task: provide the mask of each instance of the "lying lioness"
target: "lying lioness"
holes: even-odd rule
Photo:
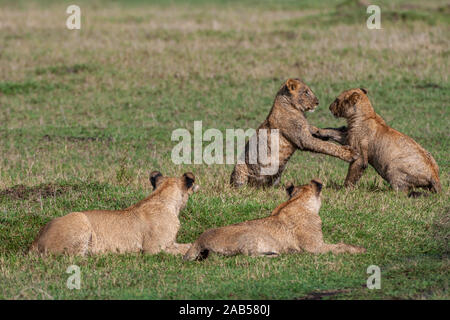
[[[77,255],[82,255],[112,252],[118,253],[133,252],[141,252],[155,254],[161,251],[174,254],[185,254],[191,244],[182,244],[176,243],[176,236],[180,226],[178,214],[185,206],[190,195],[198,189],[198,185],[194,184],[195,178],[192,173],[186,173],[180,178],[174,178],[164,177],[160,172],[155,171],[149,176],[154,189],[150,196],[127,209],[116,211],[96,211],[74,212],[62,217],[56,218],[43,227],[30,248],[31,252]]]
[[[207,230],[196,240],[184,257],[185,260],[192,260],[206,258],[210,252],[228,255],[244,254],[254,256],[276,256],[283,253],[301,252],[322,253],[328,252],[339,253],[360,253],[365,252],[364,248],[354,246],[341,243],[337,244],[328,244],[324,242],[322,233],[321,220],[318,214],[321,204],[321,195],[322,183],[318,180],[312,180],[309,184],[296,187],[289,185],[286,189],[289,196],[289,200],[279,205],[268,217],[244,222],[228,226]]]
[[[318,129],[314,136],[324,139],[331,139],[339,143],[349,145],[355,149],[362,157],[350,164],[345,183],[346,188],[356,184],[370,163],[375,169],[395,190],[408,191],[412,188],[417,187],[426,188],[434,192],[441,192],[438,166],[432,155],[411,138],[388,126],[385,122],[374,110],[367,95],[367,89],[349,89],[340,94],[330,106],[331,113],[336,117],[342,117],[346,119],[348,128],[330,129]]]

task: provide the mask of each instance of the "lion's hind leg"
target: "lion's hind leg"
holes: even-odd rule
[[[94,235],[91,225],[86,215],[80,212],[75,212],[65,216],[54,220],[44,227],[44,230],[39,234],[32,247],[33,251],[41,253],[67,254],[70,255],[79,255],[83,256],[88,254],[93,241]]]
[[[280,253],[279,250],[280,245],[273,237],[268,234],[263,234],[259,233],[257,234],[254,233],[250,234],[242,235],[239,240],[239,253],[250,256],[278,257]]]

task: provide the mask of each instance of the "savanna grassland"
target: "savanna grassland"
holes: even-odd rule
[[[448,299],[450,207],[449,118],[450,86],[449,78],[450,8],[447,1],[375,1],[381,8],[382,30],[368,30],[364,1],[175,1],[4,1],[0,1],[0,298],[5,299],[333,299]],[[393,127],[412,137],[433,154],[440,167],[443,194],[413,199],[393,191],[370,167],[354,191],[341,189],[348,165],[334,157],[298,151],[290,161],[281,181],[302,184],[317,176],[325,183],[321,213],[325,241],[356,244],[368,249],[364,255],[301,254],[285,255],[275,259],[213,256],[202,262],[184,262],[180,256],[139,254],[41,258],[27,255],[26,250],[45,222],[72,211],[126,208],[150,193],[149,172],[156,169],[169,176],[193,171],[201,188],[180,214],[181,226],[178,242],[193,242],[205,229],[265,216],[287,198],[283,188],[233,190],[228,185],[232,165],[174,165],[171,160],[171,132],[179,127],[193,131],[193,120],[203,120],[203,129],[256,128],[269,112],[277,88],[289,77],[300,77],[310,86],[321,102],[316,112],[307,116],[312,124],[323,127],[344,125],[344,121],[333,118],[327,107],[342,90],[364,86],[377,112]],[[82,8],[82,23],[80,31],[65,28],[67,5],[76,3]],[[68,290],[66,268],[74,263],[81,267],[81,290]],[[378,265],[382,274],[381,290],[366,289],[367,266]]]

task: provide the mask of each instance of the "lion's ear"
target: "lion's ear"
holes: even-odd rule
[[[357,92],[353,92],[348,99],[348,101],[349,101],[351,105],[355,105],[359,102],[360,98],[360,94]]]
[[[150,173],[150,175],[149,179],[153,187],[153,189],[156,189],[157,186],[163,176],[159,171],[154,171]]]
[[[289,197],[291,197],[293,192],[295,188],[292,182],[291,182],[287,184],[285,188],[286,192]]]
[[[183,178],[185,183],[186,188],[189,189],[192,187],[195,181],[195,176],[190,172],[188,172],[183,174]]]
[[[368,94],[368,90],[364,88],[360,88],[360,89],[364,94]]]
[[[294,92],[298,90],[299,86],[299,82],[297,80],[293,79],[288,79],[286,82],[286,87],[287,87],[289,91]]]
[[[322,180],[317,179],[313,179],[312,181],[311,179],[311,186],[312,184],[316,191],[317,196],[318,194],[319,196],[322,190],[323,184],[321,181]]]

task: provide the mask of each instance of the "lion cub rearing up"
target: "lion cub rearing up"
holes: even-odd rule
[[[358,182],[367,166],[371,164],[374,168],[395,190],[408,191],[412,188],[417,187],[426,188],[434,192],[441,192],[438,166],[432,155],[411,138],[388,126],[385,122],[374,110],[367,95],[367,90],[361,88],[348,90],[341,93],[330,106],[331,113],[336,117],[344,117],[347,121],[348,129],[319,129],[314,135],[324,139],[330,138],[342,144],[349,144],[362,156],[350,165],[345,182],[346,187],[353,186]],[[416,192],[410,195],[416,196]]]
[[[74,212],[62,217],[56,218],[43,227],[30,249],[31,252],[50,253],[76,255],[82,255],[112,252],[120,253],[131,252],[141,252],[155,254],[161,251],[174,254],[185,254],[191,244],[182,244],[176,243],[176,236],[180,226],[178,214],[185,206],[190,195],[198,189],[198,185],[194,184],[195,178],[192,173],[186,173],[180,178],[163,177],[160,172],[154,171],[149,177],[155,191],[149,197],[126,209],[117,211],[96,211]]]
[[[321,196],[322,182],[313,179],[310,184],[297,187],[290,185],[286,190],[291,199],[279,205],[268,217],[244,222],[224,227],[206,230],[195,242],[183,258],[187,260],[206,258],[210,252],[228,255],[242,254],[256,256],[274,256],[284,253],[299,252],[324,253],[328,252],[339,253],[360,253],[365,252],[364,248],[354,246],[341,243],[337,244],[328,244],[324,242],[322,232],[321,220],[318,214],[321,204]]]
[[[304,113],[307,111],[313,111],[317,107],[319,103],[317,98],[308,86],[299,79],[288,79],[281,87],[276,96],[271,110],[265,121],[260,125],[256,132],[257,142],[261,134],[260,130],[267,130],[267,150],[271,150],[271,144],[270,133],[272,129],[279,129],[279,145],[278,166],[277,171],[273,174],[263,174],[262,169],[272,168],[272,163],[262,164],[259,158],[257,163],[252,164],[249,160],[249,142],[245,147],[245,163],[241,164],[236,164],[232,173],[230,181],[233,186],[238,187],[248,183],[254,186],[269,186],[276,185],[280,182],[281,175],[288,161],[292,155],[297,149],[321,153],[337,157],[345,161],[350,162],[356,159],[356,155],[351,147],[347,146],[341,146],[331,143],[325,142],[312,136],[310,131],[314,131],[309,125]]]

